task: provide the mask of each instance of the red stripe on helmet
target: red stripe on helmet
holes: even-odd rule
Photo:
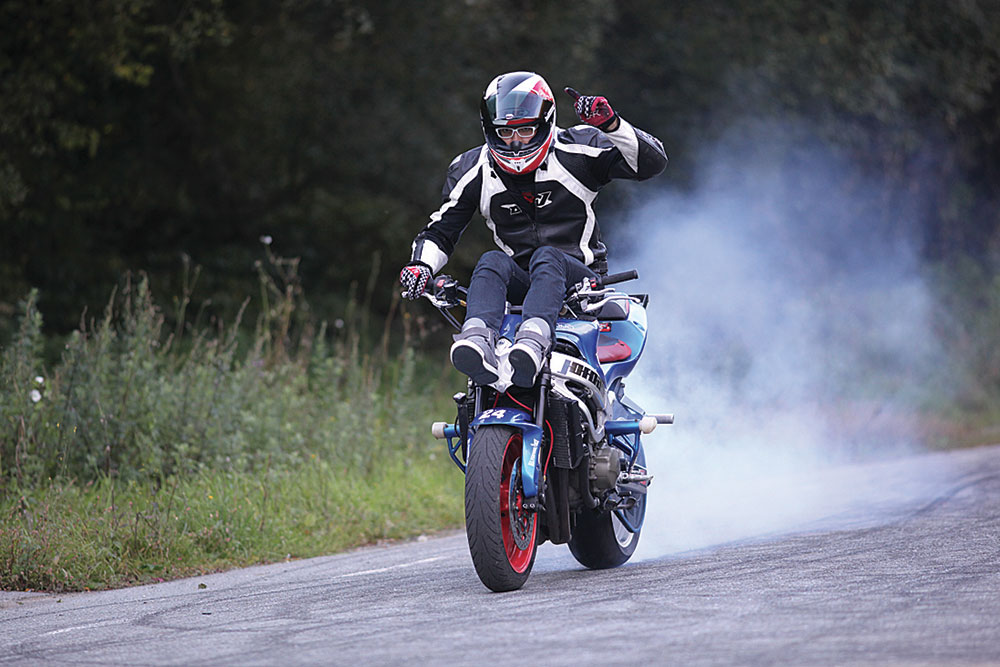
[[[516,170],[508,167],[507,163],[510,159],[503,156],[489,146],[488,147],[496,162],[504,171],[514,174],[521,174],[530,172],[538,168],[547,155],[550,146],[554,135],[554,130],[552,130],[543,145],[538,148],[535,152],[524,158],[517,158],[520,160],[530,160],[522,170]]]
[[[554,97],[543,79],[540,76],[539,79],[531,90],[531,92],[539,95],[549,101],[554,103]]]

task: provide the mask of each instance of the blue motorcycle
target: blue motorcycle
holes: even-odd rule
[[[437,422],[432,425],[433,436],[447,441],[450,456],[465,475],[466,530],[473,563],[482,583],[495,592],[520,589],[531,572],[538,546],[546,541],[568,545],[573,556],[585,567],[596,569],[616,567],[626,562],[636,550],[645,515],[647,490],[650,480],[640,437],[661,424],[673,423],[672,415],[648,414],[625,395],[625,379],[638,362],[646,342],[648,296],[620,292],[609,286],[639,277],[631,271],[583,281],[569,290],[556,325],[554,346],[533,387],[524,389],[512,384],[508,373],[489,386],[469,382],[465,392],[454,395],[458,413],[454,423]],[[464,303],[465,289],[449,276],[439,276],[424,295],[457,329],[461,326],[449,310]],[[508,307],[496,349],[501,360],[508,352],[521,317],[519,307]]]

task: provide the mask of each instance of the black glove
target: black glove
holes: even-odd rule
[[[582,95],[571,87],[566,87],[565,91],[574,99],[574,109],[582,122],[597,127],[603,131],[608,131],[612,125],[617,125],[618,116],[613,110],[605,97],[601,96]]]
[[[413,300],[420,298],[433,275],[429,266],[422,262],[412,262],[403,267],[400,274],[400,282],[404,289],[403,295],[406,299]]]

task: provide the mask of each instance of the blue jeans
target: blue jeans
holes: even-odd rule
[[[473,272],[467,297],[466,319],[479,318],[490,328],[498,331],[501,327],[506,302],[516,305],[523,305],[522,316],[525,320],[536,317],[546,320],[552,332],[567,289],[587,277],[596,278],[597,274],[577,259],[556,248],[544,246],[535,250],[529,261],[529,271],[525,270],[516,264],[513,259],[500,250],[488,251],[481,256]]]

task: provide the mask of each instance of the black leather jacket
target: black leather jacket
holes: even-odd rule
[[[615,132],[607,133],[585,124],[568,129],[557,128],[554,144],[539,169],[524,176],[513,176],[492,165],[486,145],[465,152],[455,158],[448,169],[441,208],[431,214],[429,223],[417,236],[412,247],[412,260],[425,263],[436,273],[443,267],[476,210],[483,215],[499,247],[525,269],[534,250],[544,245],[558,248],[579,259],[599,273],[606,273],[606,252],[592,206],[599,189],[614,179],[644,180],[662,172],[668,162],[661,141],[621,119]]]

